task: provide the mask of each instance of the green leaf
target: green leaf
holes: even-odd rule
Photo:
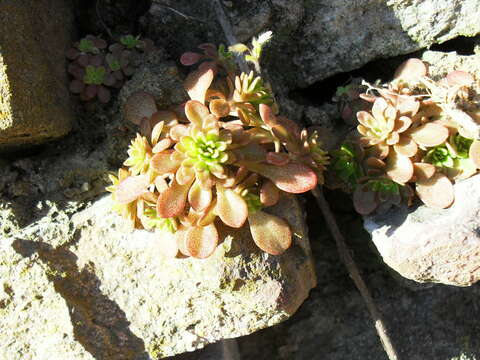
[[[97,67],[95,67],[90,65],[86,67],[86,72],[84,76],[83,80],[86,84],[93,85],[100,85],[103,83],[106,71],[104,67],[103,66]]]
[[[139,37],[140,39],[140,36],[134,37],[134,36],[129,34],[120,38],[120,40],[121,44],[122,44],[129,49],[135,48],[140,42]]]
[[[78,46],[78,49],[82,52],[88,53],[89,52],[94,52],[96,48],[95,47],[92,41],[88,39],[81,39]]]

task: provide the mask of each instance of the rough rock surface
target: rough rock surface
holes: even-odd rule
[[[12,1],[2,1],[0,5],[0,151],[14,149],[27,144],[36,144],[65,135],[70,130],[73,115],[70,108],[70,97],[67,86],[66,62],[64,52],[70,44],[73,30],[73,15],[70,3],[60,0],[29,0],[24,2]]]
[[[348,0],[303,1],[273,0],[269,2],[265,1],[224,2],[226,11],[232,22],[233,30],[239,41],[247,41],[266,29],[274,31],[274,40],[265,53],[265,67],[273,82],[278,93],[294,88],[307,86],[341,72],[351,71],[377,58],[384,58],[409,53],[436,43],[441,43],[458,36],[473,36],[480,33],[480,25],[477,20],[480,15],[480,3],[475,0],[411,0],[391,0],[387,1],[367,0],[352,1]],[[178,58],[182,52],[193,49],[199,44],[205,42],[219,43],[225,40],[213,10],[202,1],[196,0],[165,1],[153,0],[149,13],[144,20],[149,36],[165,44],[173,56]],[[170,10],[167,5],[183,14]],[[213,1],[209,6],[216,6]]]
[[[147,354],[154,359],[194,350],[219,339],[242,336],[284,320],[294,313],[308,295],[309,291],[315,284],[315,276],[301,208],[293,198],[285,199],[273,210],[288,220],[296,235],[295,245],[281,256],[270,256],[257,249],[247,229],[236,232],[223,229],[224,242],[209,259],[201,261],[193,259],[165,259],[160,256],[161,239],[146,231],[125,232],[122,219],[110,213],[111,197],[104,197],[85,210],[77,212],[70,218],[55,219],[46,217],[3,240],[0,265],[0,270],[4,291],[0,329],[10,340],[0,346],[7,358],[14,358],[16,353],[29,354],[36,359],[42,358],[47,343],[38,343],[37,331],[41,331],[44,337],[49,338],[52,333],[59,334],[49,339],[65,358],[88,359],[92,356],[99,359],[133,359]],[[73,337],[88,351],[83,353]],[[23,316],[18,316],[21,308]]]
[[[408,209],[404,207],[390,211],[385,214],[365,218],[364,225],[367,231],[371,233],[373,241],[386,264],[407,278],[421,282],[433,281],[452,285],[467,286],[472,284],[480,279],[480,176],[476,176],[455,184],[455,202],[449,209],[433,209],[423,205],[412,209]]]
[[[437,284],[421,284],[402,278],[382,262],[373,246],[368,246],[371,237],[362,227],[362,219],[353,210],[350,199],[340,192],[327,193],[327,197],[357,263],[389,330],[389,334],[398,351],[399,359],[418,360],[480,360],[480,324],[478,320],[480,313],[480,283],[467,287],[456,287]],[[335,242],[325,230],[326,226],[313,203],[307,204],[310,239],[319,275],[317,287],[311,291],[310,296],[293,317],[284,323],[238,339],[242,360],[388,360],[379,340],[364,302],[338,257]]]

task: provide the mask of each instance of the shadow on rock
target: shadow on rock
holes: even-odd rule
[[[66,301],[74,331],[75,338],[95,359],[108,360],[112,359],[125,360],[133,360],[148,359],[143,340],[135,335],[129,328],[130,323],[127,319],[124,311],[113,301],[101,293],[100,286],[100,281],[94,272],[93,265],[89,264],[80,270],[76,263],[77,258],[75,254],[63,246],[55,248],[45,243],[16,239],[12,245],[16,252],[25,257],[29,257],[36,253],[41,261],[47,266],[46,274],[48,278],[54,285],[55,289]]]

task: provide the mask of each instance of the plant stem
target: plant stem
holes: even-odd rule
[[[221,26],[229,45],[234,45],[238,42],[233,32],[232,26],[230,21],[225,12],[222,4],[220,0],[213,0],[212,3],[214,9],[218,20]],[[237,64],[238,64],[241,72],[248,73],[248,66],[243,57],[236,55]]]
[[[312,190],[312,191],[317,203],[321,210],[331,233],[335,240],[340,258],[347,269],[350,276],[351,277],[365,302],[372,318],[384,349],[390,360],[399,360],[398,356],[391,341],[381,316],[365,283],[355,262],[350,254],[351,252],[347,245],[343,236],[324,196],[322,189],[318,187]]]

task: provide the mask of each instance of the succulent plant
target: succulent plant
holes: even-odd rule
[[[191,99],[183,105],[181,112],[177,106],[169,110],[158,110],[152,95],[142,91],[132,94],[127,101],[124,111],[125,119],[140,127],[140,132],[132,142],[128,151],[129,156],[117,177],[112,177],[113,184],[110,188],[117,211],[135,227],[159,232],[165,244],[166,254],[204,258],[211,255],[219,243],[217,227],[218,220],[231,227],[239,228],[248,223],[254,241],[260,249],[275,256],[283,252],[292,244],[292,232],[286,221],[263,210],[277,203],[283,193],[302,193],[310,190],[323,180],[323,173],[329,157],[321,148],[316,131],[302,130],[290,120],[274,115],[272,95],[261,78],[253,73],[237,75],[228,68],[229,53],[210,44],[203,44],[204,55],[193,53],[184,54],[180,60],[185,64],[203,63],[186,78],[185,87]],[[166,236],[165,232],[174,232],[174,238]]]
[[[450,206],[454,202],[453,181],[467,178],[476,174],[479,167],[479,149],[478,132],[480,127],[474,123],[469,111],[478,107],[478,97],[473,75],[456,70],[437,82],[428,77],[428,66],[419,59],[409,59],[399,67],[392,82],[384,85],[363,83],[367,88],[367,92],[358,96],[372,107],[357,112],[358,126],[358,134],[351,139],[348,146],[342,145],[340,149],[334,152],[333,164],[330,168],[334,175],[329,177],[334,187],[338,187],[335,178],[343,181],[345,190],[353,191],[354,205],[358,212],[364,214],[382,211],[401,202],[411,203],[413,193],[410,185],[414,185],[418,196],[428,206],[443,208]],[[345,89],[336,96],[343,96],[349,89]]]
[[[140,53],[150,51],[153,44],[149,39],[141,40],[137,37],[129,36],[125,37],[124,42],[133,47],[128,49],[120,43],[111,45],[107,48],[108,44],[105,40],[91,35],[87,35],[66,52],[66,56],[70,61],[68,67],[68,71],[73,78],[70,84],[70,91],[75,94],[79,94],[82,101],[90,101],[97,98],[104,103],[110,102],[111,94],[110,88],[120,88],[123,84],[126,78],[132,76],[135,69],[132,63],[132,58]]]

